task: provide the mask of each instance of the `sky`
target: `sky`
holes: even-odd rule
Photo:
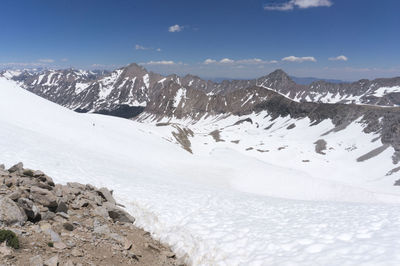
[[[148,69],[163,74],[175,73],[182,75],[189,73],[209,78],[255,78],[269,73],[279,68],[294,76],[354,80],[369,78],[400,76],[400,1],[395,0],[205,0],[68,0],[2,0],[0,4],[0,23],[2,30],[0,36],[0,68],[33,68],[38,67],[53,68],[114,69],[134,62],[139,63]]]

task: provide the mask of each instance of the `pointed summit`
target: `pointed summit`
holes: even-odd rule
[[[281,69],[277,69],[266,76],[267,78],[281,82],[293,82],[293,81],[286,72]]]
[[[135,63],[132,63],[127,66],[121,69],[125,70],[124,71],[124,76],[135,77],[140,77],[144,76],[144,75],[149,73],[145,68]]]

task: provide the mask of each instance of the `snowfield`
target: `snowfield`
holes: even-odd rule
[[[171,134],[174,125],[164,126],[93,114],[79,114],[43,99],[22,89],[14,82],[0,77],[0,162],[9,166],[21,160],[29,168],[42,170],[61,183],[74,181],[108,187],[115,190],[116,197],[136,219],[136,224],[152,233],[153,237],[171,245],[178,256],[185,256],[188,263],[195,265],[400,265],[400,189],[392,185],[399,177],[399,172],[386,176],[387,172],[396,167],[391,160],[393,149],[388,147],[374,157],[358,162],[357,159],[382,145],[379,141],[372,141],[377,136],[361,133],[362,125],[355,122],[344,130],[323,135],[334,127],[328,120],[314,127],[309,126],[310,121],[281,118],[273,122],[265,114],[251,115],[252,123],[246,122],[233,126],[241,117],[217,117],[204,119],[194,125],[189,121],[172,121],[191,128],[195,133],[191,141],[192,154],[181,148]],[[314,142],[323,138],[328,144],[324,154],[316,153]],[[221,130],[219,143],[208,133],[213,130]],[[296,124],[295,128],[287,130],[292,123]],[[269,130],[265,128],[273,123]]]

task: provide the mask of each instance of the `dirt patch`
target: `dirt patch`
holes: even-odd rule
[[[231,142],[235,144],[239,144],[240,140],[235,140],[231,141]]]
[[[258,152],[263,152],[261,153],[268,152],[270,151],[268,150],[257,149]]]
[[[220,132],[219,130],[215,130],[209,133],[209,135],[211,135],[214,139],[216,142],[224,142],[223,138],[222,140],[220,136]]]
[[[253,147],[250,147],[246,148],[246,151],[249,151],[255,149]]]
[[[357,157],[357,162],[362,162],[372,158],[378,155],[387,149],[390,145],[389,144],[385,144],[365,154],[358,158]]]
[[[279,151],[287,148],[289,146],[281,146],[283,147],[278,147],[277,151],[278,150]]]
[[[177,125],[173,125],[174,128],[178,130],[178,132],[172,132],[172,134],[177,141],[182,147],[182,148],[191,153],[192,153],[191,147],[191,143],[189,139],[189,137],[193,137],[194,135],[193,131],[188,128],[181,128],[181,127]]]
[[[315,142],[314,141],[315,147],[315,152],[320,154],[324,155],[327,154],[323,151],[325,151],[327,147],[327,143],[324,139],[320,139]]]

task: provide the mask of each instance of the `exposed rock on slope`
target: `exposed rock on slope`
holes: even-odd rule
[[[14,250],[8,247],[2,247],[0,251],[0,257],[4,265],[177,265],[174,254],[166,247],[151,239],[149,234],[133,226],[134,219],[116,203],[110,191],[106,188],[98,189],[91,185],[85,185],[77,183],[70,183],[66,185],[54,184],[51,178],[41,172],[23,168],[22,162],[6,170],[0,166],[0,228],[12,230],[17,234],[20,242],[20,249]]]
[[[184,90],[189,93],[188,97],[197,97],[199,93],[204,93],[209,98],[199,100],[197,107],[216,113],[220,112],[219,107],[225,103],[217,101],[223,96],[257,86],[277,92],[295,101],[304,102],[371,104],[375,105],[392,106],[400,106],[400,78],[368,80],[362,80],[351,83],[331,83],[323,81],[316,81],[309,85],[296,84],[283,70],[277,70],[265,76],[251,80],[234,80],[218,83],[204,80],[196,76],[188,75],[181,77],[174,75],[164,76],[151,72],[134,63],[109,73],[105,72],[93,72],[70,70],[52,70],[37,72],[4,72],[0,75],[20,82],[21,86],[34,93],[71,109],[81,112],[94,112],[128,118],[134,117],[148,109],[157,109],[160,114],[166,107],[160,104],[160,100],[167,101],[173,101],[175,96],[174,91]],[[205,101],[213,100],[214,104],[208,105]]]

